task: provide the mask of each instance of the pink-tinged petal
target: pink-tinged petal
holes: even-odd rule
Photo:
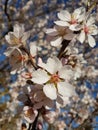
[[[85,40],[85,35],[84,31],[81,31],[80,35],[79,35],[78,39],[82,44]]]
[[[43,91],[47,97],[51,99],[51,100],[55,100],[57,97],[57,91],[54,85],[55,84],[46,84],[45,86],[44,84]]]
[[[71,14],[66,10],[65,10],[61,11],[61,12],[57,14],[58,18],[63,21],[70,21],[71,19]]]
[[[68,22],[64,21],[55,21],[54,23],[59,26],[61,26],[65,27],[70,25]]]
[[[39,62],[38,65],[48,71],[49,73],[54,74],[62,67],[62,63],[61,62],[57,57],[52,57],[54,58],[50,58],[48,59],[46,64],[42,62]]]
[[[52,46],[55,46],[56,47],[61,45],[63,39],[61,38],[63,37],[60,37],[55,40],[50,42]]]
[[[37,53],[37,47],[36,42],[30,42],[29,47],[30,49],[30,53],[32,57],[35,57]]]
[[[39,84],[43,84],[47,82],[50,78],[50,77],[47,73],[47,72],[41,69],[37,69],[39,70],[33,72],[32,77],[32,79],[31,80],[35,83]]]
[[[62,78],[66,80],[70,80],[73,76],[74,75],[72,69],[71,71],[71,67],[66,65],[67,66],[64,66],[60,69],[58,75],[59,73],[60,78]]]
[[[96,44],[95,39],[90,35],[88,35],[88,42],[90,46],[90,47],[94,47]]]
[[[75,95],[75,91],[73,86],[70,84],[66,82],[59,82],[57,85],[58,92],[61,96],[70,97],[73,95]]]

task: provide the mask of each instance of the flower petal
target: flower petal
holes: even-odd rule
[[[46,96],[52,100],[55,100],[57,97],[57,91],[54,85],[55,84],[46,84],[45,86],[44,84],[43,90]]]
[[[54,101],[48,98],[45,98],[45,101],[44,99],[43,103],[46,109],[49,109],[53,108],[54,104]]]
[[[7,56],[10,56],[11,54],[15,49],[14,47],[11,47],[7,48],[7,50],[3,53]]]
[[[73,95],[75,95],[75,91],[73,86],[70,84],[66,82],[59,82],[57,85],[58,93],[63,96],[70,97]]]
[[[61,11],[61,12],[57,14],[58,18],[63,21],[70,21],[71,19],[71,14],[66,10],[65,10]]]
[[[85,14],[85,8],[81,7],[76,9],[75,9],[73,13],[74,18],[77,19],[81,18],[81,15]]]
[[[34,83],[41,84],[46,83],[50,78],[50,76],[48,76],[47,72],[43,70],[39,69],[38,70],[33,72],[33,78],[31,79]]]
[[[75,34],[71,33],[67,34],[64,36],[64,39],[68,40],[72,40],[74,38]]]
[[[40,61],[38,65],[48,71],[49,73],[54,74],[62,67],[62,63],[61,62],[57,57],[52,57],[54,58],[50,58],[48,59],[46,64],[42,62],[41,63]]]
[[[89,34],[92,35],[97,35],[98,33],[98,27],[96,25],[92,25],[88,27],[89,29]]]
[[[11,44],[10,35],[10,33],[7,33],[9,34],[5,36],[6,41],[10,44]]]
[[[22,24],[18,25],[20,24],[15,24],[14,27],[14,35],[18,38],[19,38],[23,35],[24,31],[24,25]]]
[[[96,44],[95,39],[90,35],[88,35],[88,42],[91,47],[94,47]]]
[[[57,36],[58,34],[57,30],[55,28],[51,28],[46,30],[46,34],[50,35],[51,36]]]
[[[65,26],[63,27],[68,26],[71,25],[69,23],[65,21],[59,21],[61,20],[57,21],[54,21],[55,24],[59,26]]]
[[[73,76],[73,70],[72,72],[71,67],[66,65],[67,66],[63,66],[59,71],[60,78],[62,78],[66,80],[68,80],[72,78]]]
[[[78,24],[73,24],[69,26],[69,29],[73,31],[77,31],[81,30],[81,26]]]
[[[69,102],[70,104],[69,98],[67,97],[63,97],[59,95],[56,100],[56,106],[59,110],[60,107],[65,107]]]
[[[50,42],[52,46],[56,46],[54,47],[60,46],[62,41],[62,37],[60,37],[55,40]]]
[[[95,18],[96,17],[92,16],[87,20],[87,26],[89,26],[95,23]]]
[[[25,42],[30,36],[30,31],[26,32],[24,32],[22,38],[22,42]]]
[[[37,53],[37,49],[36,42],[30,42],[30,46],[29,44],[30,49],[30,53],[32,57],[35,57]]]
[[[35,119],[38,113],[38,111],[36,110],[32,110],[34,109],[27,107],[29,106],[25,106],[23,110],[24,114],[24,118],[30,123],[32,123]]]
[[[85,40],[85,35],[84,31],[81,31],[80,35],[79,35],[78,39],[82,44]]]

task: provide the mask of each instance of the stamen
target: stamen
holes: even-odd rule
[[[85,25],[84,29],[83,29],[86,34],[90,33],[89,32],[89,28],[86,26]]]
[[[51,83],[55,83],[60,82],[60,78],[58,74],[52,74],[51,77],[50,81]]]

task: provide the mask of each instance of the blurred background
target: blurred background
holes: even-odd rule
[[[23,23],[25,26],[26,31],[30,30],[32,32],[28,42],[32,41],[36,41],[39,47],[39,55],[44,59],[51,55],[51,52],[53,52],[52,55],[57,53],[58,48],[52,47],[50,45],[46,40],[45,30],[48,28],[53,27],[54,23],[52,22],[57,19],[57,12],[65,8],[70,10],[74,9],[78,6],[81,6],[83,3],[78,0],[0,0],[0,130],[22,130],[21,126],[24,121],[22,114],[20,114],[20,108],[18,108],[19,103],[21,105],[17,100],[17,96],[20,91],[21,87],[15,82],[17,78],[18,78],[16,74],[12,75],[10,74],[11,66],[10,66],[7,58],[4,54],[5,50],[7,49],[7,45],[5,40],[5,36],[8,32],[13,30],[13,25],[16,23]],[[96,87],[96,93],[98,90],[98,85],[96,82],[95,89]],[[17,82],[19,82],[24,83],[21,80]],[[89,129],[86,130],[90,130],[90,127]],[[95,129],[98,130],[98,128]],[[96,66],[98,65],[97,63]]]

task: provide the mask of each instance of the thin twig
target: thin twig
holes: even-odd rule
[[[63,40],[61,49],[60,50],[57,57],[58,57],[60,60],[66,47],[69,45],[70,41],[66,40]]]
[[[8,4],[9,0],[6,0],[5,3],[4,10],[5,14],[7,17],[9,21],[11,21],[10,16],[8,12]]]

